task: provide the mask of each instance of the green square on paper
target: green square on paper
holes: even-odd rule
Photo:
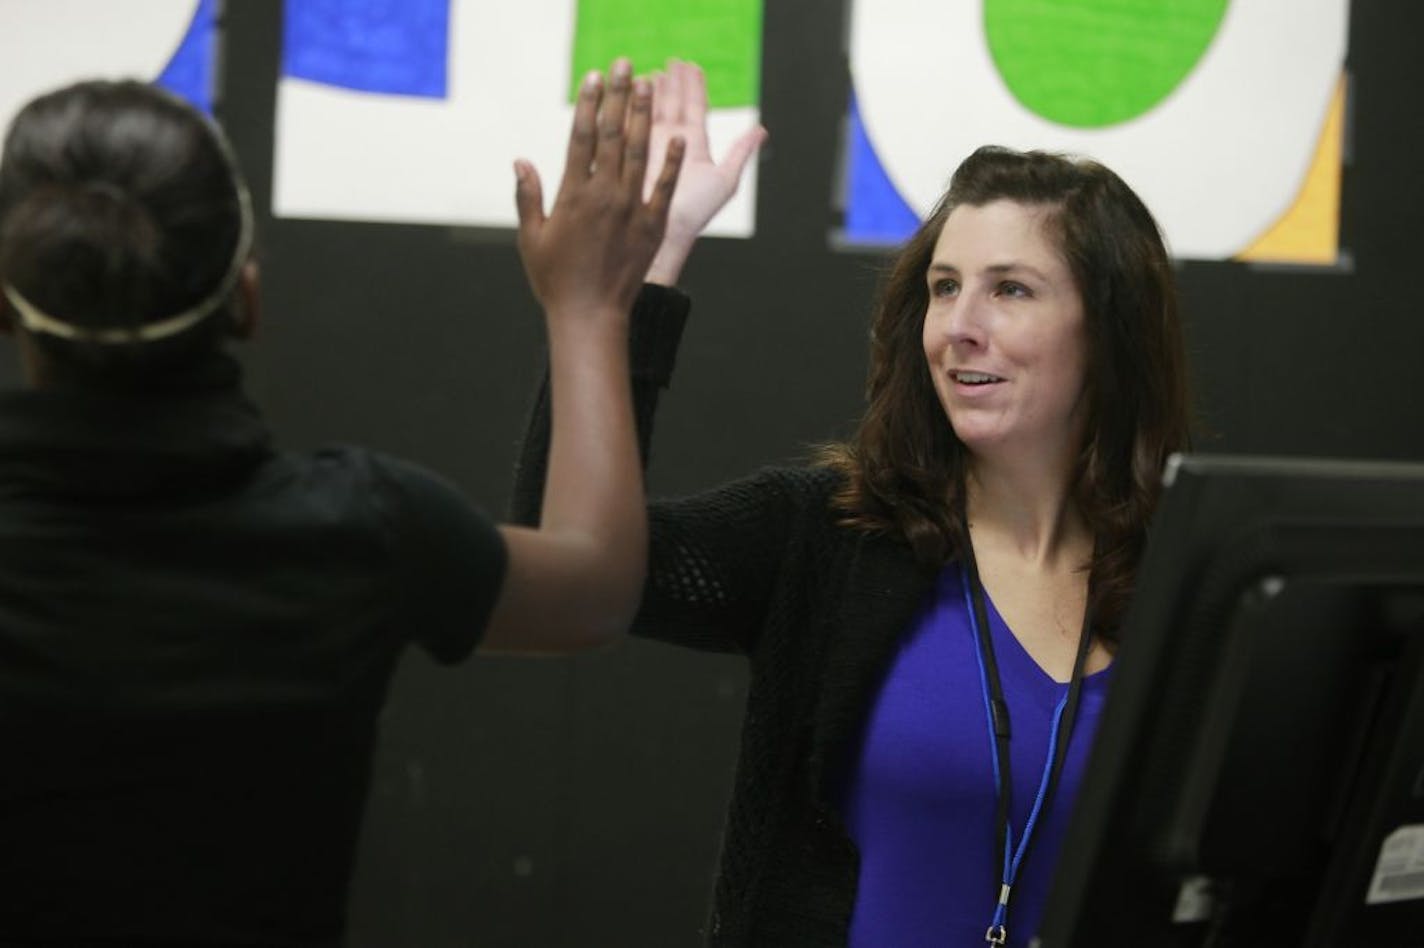
[[[762,22],[762,0],[578,0],[569,99],[573,102],[581,78],[592,69],[605,69],[618,55],[630,58],[637,73],[643,74],[661,67],[671,57],[697,62],[706,74],[711,108],[754,106],[759,103],[759,76]]]

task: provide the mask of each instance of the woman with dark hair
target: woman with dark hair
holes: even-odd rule
[[[851,441],[829,447],[811,468],[771,469],[692,498],[651,504],[649,574],[634,632],[673,643],[747,655],[751,687],[707,941],[718,946],[1024,945],[1034,932],[1102,703],[1117,635],[1167,456],[1187,446],[1188,418],[1183,349],[1169,258],[1151,215],[1122,180],[1098,163],[1042,153],[982,147],[959,166],[943,199],[893,261],[874,315],[866,413]],[[700,74],[675,63],[677,95],[655,108],[656,125],[686,134],[690,151],[652,283],[673,284],[692,242],[673,235],[696,234],[727,198],[740,173],[740,150],[719,166],[705,152]],[[518,485],[521,517],[537,510],[544,432],[536,412]],[[645,452],[657,387],[644,383],[636,400]],[[687,298],[664,286],[658,292],[685,319]],[[670,365],[677,332],[667,331],[656,365]]]
[[[539,178],[527,162],[516,163],[520,255],[548,323],[556,423],[545,520],[538,530],[496,526],[446,482],[413,465],[353,447],[302,454],[275,451],[223,342],[256,329],[257,295],[252,206],[232,153],[215,124],[159,89],[133,82],[84,82],[35,99],[12,122],[0,164],[0,326],[17,341],[27,387],[0,395],[0,941],[10,944],[334,945],[342,940],[346,895],[379,712],[396,659],[412,640],[446,663],[480,649],[568,653],[618,637],[635,609],[644,571],[646,528],[628,382],[629,312],[662,234],[682,149],[675,141],[644,201],[652,88],[620,60],[607,81],[592,73],[578,95],[564,178],[551,215],[544,216]]]

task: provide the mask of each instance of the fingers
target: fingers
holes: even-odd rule
[[[639,78],[633,82],[632,100],[629,110],[623,159],[622,173],[624,185],[634,194],[640,194],[648,164],[652,103],[652,85],[648,79]]]
[[[687,123],[696,126],[705,125],[708,100],[705,72],[694,63],[682,61],[678,65],[682,75],[681,82],[683,116]]]
[[[662,168],[646,208],[660,226],[665,219],[671,203],[686,150],[686,142],[680,135],[669,140]]]
[[[611,68],[609,87],[599,110],[597,120],[597,143],[593,161],[596,174],[605,174],[617,179],[621,177],[624,154],[624,130],[627,110],[632,87],[631,66],[627,58],[616,59]]]
[[[536,238],[545,218],[543,210],[542,185],[537,172],[529,162],[519,158],[515,163],[516,186],[515,199],[519,225],[519,238],[522,243]]]
[[[706,120],[708,105],[705,73],[694,63],[670,57],[665,72],[657,75],[654,96],[654,124],[669,130],[675,129],[686,137],[688,158],[694,161],[710,160]]]
[[[566,159],[563,179],[565,184],[586,178],[594,161],[597,141],[597,118],[603,91],[602,75],[597,71],[590,71],[581,84],[575,108],[573,122]]]
[[[544,228],[544,188],[533,165],[521,158],[514,162],[514,208],[520,216],[520,228],[516,239],[522,259],[531,249],[538,245],[538,239]]]
[[[670,97],[671,93],[668,74],[664,71],[657,71],[652,74],[653,86],[652,119],[654,123],[665,123],[671,121],[670,110]]]
[[[666,75],[665,117],[668,122],[675,124],[681,124],[684,120],[683,65],[682,61],[675,59],[668,59]]]

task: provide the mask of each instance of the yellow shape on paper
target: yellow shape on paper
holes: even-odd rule
[[[1340,188],[1347,78],[1342,74],[1331,100],[1310,167],[1295,201],[1272,226],[1236,256],[1236,260],[1316,265],[1333,265],[1338,261],[1339,245]]]

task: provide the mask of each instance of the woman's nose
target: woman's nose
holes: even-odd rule
[[[944,314],[944,331],[949,342],[958,345],[983,345],[986,315],[983,302],[975,294],[962,292]]]

